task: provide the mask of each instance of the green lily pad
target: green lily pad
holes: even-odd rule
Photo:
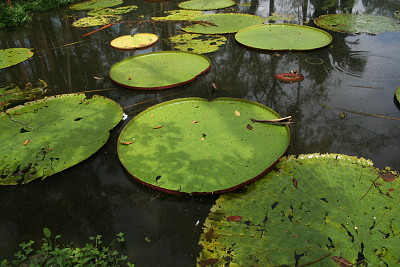
[[[0,126],[1,130],[0,141],[0,185],[11,185],[27,183],[35,179],[42,179],[68,168],[86,159],[106,143],[111,129],[115,127],[122,117],[122,108],[115,102],[102,96],[95,96],[89,99],[83,94],[66,94],[47,98],[27,103],[25,105],[12,108],[0,113]]]
[[[236,32],[235,39],[242,44],[254,48],[268,50],[309,50],[323,47],[331,43],[332,39],[331,35],[324,31],[311,27],[294,24],[268,24],[266,25],[259,25],[243,29],[237,33]]]
[[[210,101],[200,98],[183,98],[162,103],[148,109],[132,119],[120,134],[117,150],[120,160],[127,171],[138,181],[155,189],[174,194],[208,194],[219,193],[234,189],[249,183],[271,168],[285,152],[289,143],[289,128],[285,126],[262,123],[253,123],[249,118],[275,119],[280,117],[276,112],[265,106],[251,101],[229,98],[220,98]]]
[[[213,10],[217,9],[226,8],[235,5],[235,1],[231,0],[189,0],[191,1],[187,1],[179,3],[178,6],[183,9],[196,10]]]
[[[159,52],[131,56],[113,65],[110,70],[110,76],[113,82],[125,87],[136,89],[153,90],[173,87],[182,85],[190,82],[194,80],[200,75],[206,72],[210,67],[210,61],[207,57],[190,52],[174,51],[163,51]]]
[[[118,15],[104,15],[102,16],[91,16],[82,18],[74,22],[73,23],[72,25],[76,27],[86,27],[97,26],[114,23],[122,19],[122,16]]]
[[[105,8],[115,6],[123,3],[123,1],[121,0],[90,0],[92,1],[88,1],[84,2],[75,4],[70,6],[70,9],[75,10],[88,10]]]
[[[169,15],[162,17],[153,17],[150,19],[155,20],[169,20],[176,21],[185,20],[189,20],[202,15],[205,14],[201,11],[189,10],[172,10],[170,11],[165,11],[165,13],[169,14]]]
[[[134,49],[146,47],[151,45],[157,42],[159,37],[155,34],[151,33],[138,33],[134,35],[127,35],[116,38],[111,41],[110,45],[115,48],[120,49]]]
[[[26,48],[10,48],[8,49],[0,49],[0,69],[15,65],[20,63],[32,57],[34,53],[30,49]]]
[[[45,81],[39,79],[37,86],[32,84],[32,82],[27,83],[21,89],[19,85],[12,84],[10,85],[0,86],[0,111],[2,111],[6,108],[10,106],[24,101],[33,100],[38,98],[46,93],[47,89],[47,85]]]
[[[296,14],[290,14],[276,13],[272,13],[271,15],[266,18],[269,21],[293,21],[297,19],[298,17],[298,15]]]
[[[192,33],[209,34],[217,34],[234,33],[242,29],[259,24],[263,24],[264,20],[260,17],[254,15],[234,13],[222,13],[220,14],[213,14],[200,16],[193,19],[190,21],[199,21],[205,23],[198,23],[182,28],[186,32]]]
[[[392,14],[398,19],[400,19],[400,11],[396,11]]]
[[[366,14],[362,15],[350,14],[334,14],[330,15],[322,15],[313,21],[319,26],[326,29],[338,32],[351,33],[364,33],[377,34],[385,32],[400,32],[400,26],[397,20],[387,17],[376,15],[372,15]]]
[[[179,35],[173,36],[169,38],[170,42],[174,45],[174,48],[184,51],[189,51],[200,54],[213,52],[219,49],[219,47],[225,44],[227,40],[224,36],[212,35],[190,34],[181,34]]]
[[[398,101],[400,102],[400,86],[398,86],[395,93],[397,100]]]
[[[204,266],[208,263],[216,263],[212,266],[378,266],[395,266],[399,263],[398,245],[400,233],[400,196],[399,175],[386,170],[381,171],[373,167],[371,161],[361,158],[335,154],[312,154],[282,159],[269,173],[241,192],[222,195],[216,202],[204,224],[205,228],[199,242],[203,249],[198,260],[198,266]]]
[[[98,16],[111,15],[115,15],[124,14],[132,11],[137,9],[139,7],[135,5],[131,5],[129,6],[125,6],[117,8],[111,9],[113,8],[106,8],[96,9],[88,12],[87,14],[91,16]]]

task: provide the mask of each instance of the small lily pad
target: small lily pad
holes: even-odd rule
[[[8,49],[0,49],[0,69],[15,65],[20,63],[28,59],[33,56],[34,53],[28,48],[10,48]]]
[[[340,266],[344,267],[357,266],[396,266],[399,260],[398,247],[400,231],[400,175],[387,169],[381,170],[374,168],[371,160],[338,154],[308,154],[282,158],[273,170],[240,192],[224,194],[217,200],[204,224],[204,230],[199,243],[202,248],[197,266],[205,266],[209,262],[218,262],[217,266]]]
[[[123,3],[123,1],[121,0],[90,0],[92,1],[88,1],[80,3],[75,4],[70,6],[70,9],[75,10],[85,10],[98,9],[110,7],[118,5]]]
[[[178,6],[183,9],[196,10],[213,10],[217,9],[226,8],[235,5],[235,1],[231,0],[191,0],[189,1],[181,2]]]
[[[332,39],[330,34],[317,28],[294,24],[268,24],[266,25],[259,25],[246,28],[236,33],[235,38],[239,43],[256,49],[273,50],[309,50],[323,47],[331,43]]]
[[[131,56],[113,65],[110,70],[110,76],[113,82],[125,87],[136,89],[151,90],[167,88],[178,86],[188,83],[194,80],[200,75],[206,72],[210,67],[210,60],[205,56],[189,52],[177,51],[163,51],[159,52]]]
[[[186,32],[190,33],[209,34],[217,34],[234,33],[242,29],[259,24],[263,24],[264,21],[261,17],[253,15],[236,13],[222,13],[220,14],[213,14],[200,16],[193,19],[190,21],[198,21],[203,23],[198,23],[182,28]]]
[[[115,15],[124,14],[132,11],[137,9],[139,7],[135,5],[129,5],[131,6],[126,6],[115,8],[106,8],[96,9],[88,12],[87,14],[91,16],[98,16],[111,15]]]
[[[74,22],[73,23],[72,25],[76,27],[86,27],[97,26],[114,23],[122,19],[122,16],[118,15],[104,15],[102,16],[90,16],[82,18]]]
[[[174,46],[174,48],[184,51],[188,51],[196,53],[200,53],[200,54],[213,52],[219,49],[219,47],[225,44],[227,40],[224,36],[214,35],[189,34],[188,34],[182,34],[170,37],[169,39]]]
[[[353,14],[332,14],[328,15],[322,15],[313,21],[319,26],[326,29],[338,32],[351,33],[362,33],[377,34],[387,32],[400,32],[400,25],[398,21],[392,18],[376,15],[365,14],[361,15]]]
[[[153,17],[150,19],[155,20],[169,20],[176,21],[185,20],[189,20],[202,15],[205,14],[201,11],[191,10],[172,10],[170,11],[165,11],[165,13],[169,14],[169,15],[162,17]]]
[[[111,129],[115,127],[121,119],[123,114],[122,109],[117,103],[105,97],[95,96],[89,99],[83,94],[66,94],[47,98],[26,103],[23,105],[12,108],[0,113],[0,127],[1,131],[0,140],[0,185],[9,185],[24,184],[36,179],[42,179],[68,168],[84,160],[94,153],[104,145],[108,139]]]
[[[138,33],[134,35],[127,35],[116,38],[111,41],[110,45],[115,48],[120,49],[134,49],[146,47],[151,45],[157,42],[159,37],[155,34],[151,33]]]
[[[240,187],[251,182],[256,179],[274,165],[279,158],[284,154],[288,146],[290,137],[288,126],[252,122],[249,118],[275,119],[280,117],[276,112],[265,106],[254,102],[241,99],[229,98],[219,98],[211,101],[201,98],[184,98],[165,102],[152,107],[133,118],[122,131],[118,143],[118,155],[124,167],[138,181],[155,189],[174,194],[207,194],[220,193]]]

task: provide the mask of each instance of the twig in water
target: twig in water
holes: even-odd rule
[[[260,120],[252,118],[249,119],[253,122],[269,123],[274,124],[283,124],[288,125],[286,124],[291,124],[293,123],[292,118],[292,116],[289,116],[281,118],[277,119],[265,120]]]

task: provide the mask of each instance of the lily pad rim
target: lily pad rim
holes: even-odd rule
[[[251,183],[262,177],[272,169],[281,159],[286,153],[289,147],[291,138],[290,133],[290,128],[287,125],[278,127],[285,127],[287,134],[287,146],[284,152],[267,168],[262,172],[254,177],[244,182],[229,188],[224,189],[211,192],[194,192],[188,193],[175,190],[168,189],[151,184],[139,179],[129,172],[127,168],[122,164],[121,160],[119,160],[121,164],[127,173],[133,178],[140,183],[147,186],[152,189],[165,193],[177,196],[190,196],[194,195],[198,196],[213,195],[226,193],[242,187]],[[130,124],[134,122],[138,118],[144,116],[149,112],[160,107],[179,102],[192,101],[202,101],[210,103],[220,101],[237,101],[246,103],[260,107],[269,111],[273,114],[280,118],[281,116],[274,110],[267,106],[254,101],[239,98],[227,97],[219,97],[212,100],[209,100],[205,98],[197,97],[187,97],[183,98],[179,98],[167,101],[160,103],[148,108],[140,113],[134,117],[125,125],[120,134],[118,138],[117,145],[117,150],[118,158],[121,159],[118,152],[120,147],[125,146],[121,142],[121,137]]]
[[[235,40],[242,45],[253,49],[265,51],[308,51],[323,48],[331,44],[333,40],[333,39],[332,35],[325,31],[321,29],[315,27],[304,25],[295,24],[289,23],[271,23],[267,24],[263,24],[251,26],[246,28],[242,29],[235,34]],[[307,28],[311,30],[315,30],[316,31],[324,34],[329,37],[330,41],[329,43],[324,46],[316,48],[308,49],[268,49],[252,47],[247,45],[243,44],[236,40],[236,35],[237,35],[246,30],[251,30],[252,28],[261,27],[276,27],[278,26],[292,26],[296,27]]]
[[[109,72],[109,76],[113,83],[114,83],[122,87],[129,88],[129,89],[144,90],[146,91],[151,90],[160,90],[165,89],[182,86],[195,80],[201,75],[205,74],[211,67],[211,61],[208,57],[201,54],[199,54],[187,51],[182,51],[173,50],[169,51],[160,51],[147,53],[136,55],[131,56],[120,61],[112,65]],[[141,57],[146,56],[152,54],[161,54],[164,53],[186,53],[194,55],[203,57],[205,59],[209,62],[209,67],[204,70],[191,79],[184,82],[179,83],[165,86],[151,87],[140,87],[130,86],[114,81],[110,76],[111,69],[117,64],[122,62],[126,60],[129,60],[136,57]]]

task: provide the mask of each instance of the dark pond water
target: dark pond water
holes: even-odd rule
[[[115,25],[84,38],[80,37],[94,28],[79,29],[71,26],[72,21],[85,16],[85,12],[65,9],[34,16],[31,23],[22,27],[0,31],[1,48],[26,47],[35,49],[35,57],[21,64],[0,70],[0,83],[21,82],[43,79],[50,85],[47,95],[106,89],[95,93],[111,98],[120,104],[129,118],[114,129],[107,144],[87,160],[48,179],[20,186],[0,188],[0,257],[11,257],[21,241],[40,240],[43,228],[48,227],[55,233],[62,235],[62,242],[80,244],[87,241],[88,236],[102,234],[106,243],[112,240],[119,231],[126,234],[126,246],[123,252],[138,266],[194,266],[199,249],[197,244],[202,225],[216,196],[206,197],[176,197],[153,191],[132,180],[120,165],[116,151],[116,144],[119,133],[130,119],[144,109],[158,103],[177,98],[193,96],[211,99],[224,96],[248,99],[267,105],[283,116],[292,115],[296,124],[291,125],[291,141],[288,154],[315,153],[339,153],[369,158],[380,168],[389,167],[400,170],[400,121],[374,117],[348,112],[345,119],[339,118],[340,109],[334,111],[323,106],[399,118],[400,112],[395,103],[394,92],[400,81],[400,33],[387,33],[376,35],[331,33],[334,39],[331,46],[309,52],[262,52],[246,48],[235,42],[233,35],[226,35],[228,42],[218,51],[208,54],[212,62],[212,69],[192,83],[173,89],[154,91],[135,91],[113,85],[107,75],[111,65],[131,55],[173,49],[165,39],[179,33],[182,24],[175,22],[134,22]],[[314,26],[312,19],[322,14],[343,12],[376,14],[391,16],[395,10],[400,10],[400,2],[388,0],[340,1],[303,1],[299,0],[271,1],[251,0],[251,6],[236,6],[223,12],[242,12],[266,17],[273,13],[296,14],[297,23]],[[161,38],[157,44],[145,50],[125,52],[112,49],[108,43],[114,38],[140,32],[154,32]],[[134,4],[140,6],[137,10],[125,15],[123,19],[132,21],[147,20],[154,16],[163,16],[163,11],[177,9],[176,2],[149,2],[126,0],[125,5]],[[272,75],[299,69],[306,78],[301,83],[283,84],[275,80]],[[211,83],[217,84],[218,90],[212,90]],[[83,41],[73,45],[63,46],[79,41]]]

